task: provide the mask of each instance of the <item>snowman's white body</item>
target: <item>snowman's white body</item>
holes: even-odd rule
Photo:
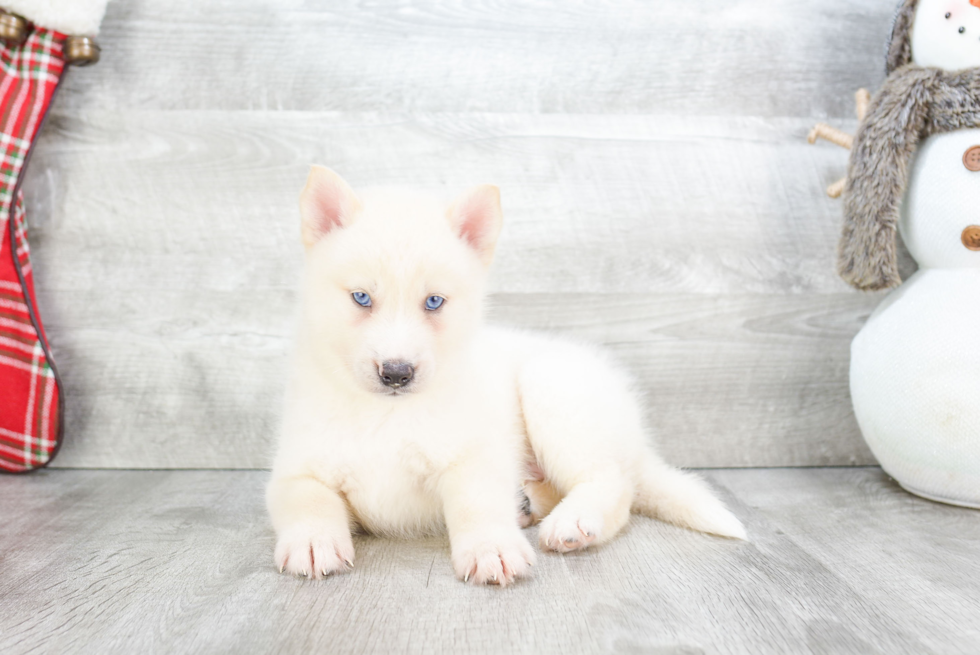
[[[884,300],[852,343],[851,390],[855,411],[863,435],[883,468],[908,490],[925,497],[980,508],[980,252],[968,250],[960,240],[963,228],[980,223],[980,172],[972,172],[962,163],[965,150],[980,144],[980,128],[932,136],[922,144],[910,169],[908,189],[903,204],[899,230],[920,270]]]
[[[980,144],[980,128],[934,135],[921,143],[909,170],[907,190],[901,209],[899,232],[920,270],[886,298],[852,342],[851,391],[855,412],[863,435],[884,469],[907,489],[919,495],[959,505],[980,507],[980,251],[969,250],[962,242],[963,228],[980,224],[980,173],[969,170],[964,162],[964,152]],[[980,66],[980,8],[966,0],[918,0],[911,35],[912,61],[919,65],[954,70]]]

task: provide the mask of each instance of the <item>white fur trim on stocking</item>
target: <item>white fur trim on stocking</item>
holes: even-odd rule
[[[0,0],[0,5],[9,12],[26,18],[38,26],[71,35],[84,35],[93,36],[97,34],[105,11],[108,0]]]

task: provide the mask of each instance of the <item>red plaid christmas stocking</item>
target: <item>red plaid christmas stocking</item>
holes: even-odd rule
[[[57,452],[62,436],[62,387],[52,360],[35,298],[27,237],[27,228],[20,189],[25,165],[64,69],[62,46],[64,35],[49,30],[34,29],[20,46],[12,46],[0,41],[0,231],[2,238],[0,249],[0,471],[23,472],[47,465]]]

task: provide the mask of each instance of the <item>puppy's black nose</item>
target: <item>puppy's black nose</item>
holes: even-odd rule
[[[382,369],[380,375],[382,381],[385,386],[395,389],[403,387],[409,384],[413,378],[414,374],[414,368],[411,364],[401,361],[387,361],[382,363]]]

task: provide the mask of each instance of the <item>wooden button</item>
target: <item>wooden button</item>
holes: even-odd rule
[[[0,9],[0,39],[4,40],[11,46],[18,46],[26,40],[28,32],[26,20],[19,16],[5,12]]]
[[[970,225],[963,230],[961,237],[963,245],[968,249],[972,251],[980,251],[980,226],[976,225]]]
[[[66,38],[64,45],[64,54],[66,63],[76,66],[86,66],[94,64],[99,61],[101,49],[93,37],[73,35]]]
[[[980,171],[980,146],[974,146],[966,150],[963,156],[963,163],[966,168],[971,171],[976,172]]]

